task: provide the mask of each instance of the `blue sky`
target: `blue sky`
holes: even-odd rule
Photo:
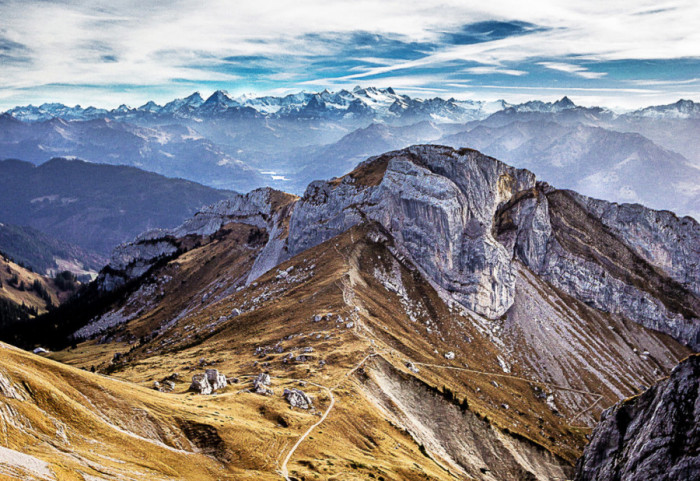
[[[233,93],[281,94],[295,91],[348,88],[355,85],[391,87],[411,95],[518,101],[535,98],[550,100],[567,95],[580,104],[627,108],[672,102],[680,98],[700,99],[700,2],[690,1],[498,1],[489,2],[396,0],[339,2],[327,0],[267,1],[100,1],[0,0],[0,110],[22,104],[50,102],[114,107],[124,102],[135,107],[151,99],[161,103],[197,90],[204,95],[221,88]]]

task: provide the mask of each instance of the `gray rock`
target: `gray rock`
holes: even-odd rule
[[[509,251],[492,236],[493,219],[499,204],[506,201],[516,192],[534,187],[536,178],[528,171],[515,169],[473,151],[458,152],[452,149],[438,146],[415,146],[401,151],[385,154],[382,158],[389,158],[386,173],[378,186],[356,185],[349,176],[338,185],[325,182],[312,182],[292,214],[288,250],[292,255],[324,241],[367,219],[377,221],[392,233],[400,252],[422,268],[429,278],[453,293],[465,305],[479,313],[495,318],[503,314],[512,303],[515,279]],[[378,157],[366,162],[377,162]]]
[[[407,361],[405,364],[408,369],[412,372],[414,373],[418,373],[419,371],[419,370],[412,361]]]
[[[192,382],[190,386],[189,390],[195,392],[199,394],[206,395],[211,394],[213,391],[212,387],[209,382],[206,374],[195,374],[192,378]]]
[[[268,373],[260,373],[253,381],[253,392],[257,394],[268,395],[272,395],[275,393],[269,387],[271,384],[271,379]]]
[[[695,220],[634,205],[619,205],[592,199],[536,182],[534,175],[468,149],[457,150],[439,146],[416,146],[367,160],[364,165],[386,161],[386,172],[378,185],[367,185],[347,175],[339,182],[312,182],[291,215],[288,248],[290,257],[368,220],[379,222],[392,236],[398,254],[412,261],[426,277],[467,308],[492,319],[500,318],[514,303],[517,261],[523,263],[533,272],[562,291],[595,308],[623,316],[647,327],[667,333],[697,350],[700,346],[700,226]]]
[[[312,398],[302,391],[298,389],[292,388],[294,389],[284,389],[284,396],[286,400],[287,400],[292,407],[296,407],[302,409],[308,409],[313,407]]]
[[[604,412],[583,455],[577,463],[575,480],[592,481],[625,480],[630,481],[655,480],[664,481],[697,479],[700,468],[700,428],[698,424],[700,417],[700,355],[695,354],[682,361],[671,373],[669,378],[662,380],[639,396],[621,402]]]
[[[188,236],[208,236],[215,233],[225,224],[233,219],[237,222],[267,229],[269,234],[269,241],[263,248],[255,262],[249,277],[250,282],[278,264],[282,255],[284,244],[284,229],[280,221],[283,212],[276,211],[273,199],[276,191],[270,188],[260,188],[243,195],[237,194],[228,199],[204,208],[177,228],[171,229],[155,229],[141,234],[132,242],[121,245],[114,250],[109,263],[109,273],[103,273],[95,280],[101,289],[108,291],[115,289],[128,281],[142,276],[159,260],[176,253],[178,249],[177,240]]]
[[[225,375],[221,374],[218,370],[214,369],[207,369],[205,372],[208,381],[214,391],[221,389],[227,386],[227,380]]]

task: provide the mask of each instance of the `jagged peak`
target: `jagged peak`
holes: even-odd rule
[[[563,108],[572,108],[576,106],[574,102],[570,100],[568,96],[565,96],[555,102],[554,101],[554,105]]]
[[[219,89],[214,92],[206,99],[205,103],[209,103],[227,101],[234,101],[229,95],[227,91]]]

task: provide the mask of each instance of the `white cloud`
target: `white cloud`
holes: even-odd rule
[[[420,1],[416,0],[298,0],[292,4],[281,0],[214,0],[203,3],[197,0],[177,0],[158,2],[127,0],[60,1],[0,0],[0,38],[23,46],[24,62],[3,62],[0,77],[1,98],[17,99],[57,92],[55,85],[151,86],[159,88],[163,96],[175,91],[183,94],[194,85],[207,86],[207,82],[230,82],[233,90],[250,87],[240,77],[225,73],[220,60],[228,56],[266,56],[277,60],[283,71],[269,75],[270,88],[286,88],[302,76],[309,79],[308,60],[319,55],[342,55],[335,44],[318,41],[308,35],[365,31],[413,42],[440,42],[442,33],[458,29],[461,25],[484,20],[518,20],[549,28],[526,35],[470,45],[443,45],[425,56],[410,61],[382,58],[382,52],[371,52],[366,61],[375,66],[347,72],[329,80],[322,72],[312,84],[327,80],[329,85],[357,82],[378,75],[393,75],[392,79],[404,78],[405,87],[428,88],[411,75],[412,68],[448,69],[451,62],[466,61],[480,65],[466,69],[466,75],[502,74],[514,78],[525,78],[526,66],[533,62],[589,81],[599,80],[605,75],[571,63],[573,57],[585,64],[621,59],[665,59],[700,58],[700,29],[696,28],[700,12],[700,2],[689,0],[663,2],[638,0],[631,9],[628,1],[587,2],[560,0],[478,2],[471,0]],[[121,91],[136,104],[149,96],[149,91]],[[434,86],[440,79],[423,77]],[[441,82],[466,81],[451,77]]]
[[[592,72],[585,68],[584,67],[567,63],[557,62],[538,62],[538,64],[552,70],[560,71],[572,74],[587,79],[597,79],[605,76],[606,72]]]
[[[480,66],[478,67],[473,67],[464,69],[464,71],[471,74],[480,75],[497,74],[501,74],[513,76],[517,76],[526,75],[527,71],[519,70],[502,68],[497,66]]]

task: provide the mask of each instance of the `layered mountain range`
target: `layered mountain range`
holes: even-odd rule
[[[28,322],[23,333],[3,331],[4,338],[61,350],[50,356],[75,368],[28,356],[3,345],[0,403],[9,434],[3,452],[9,472],[51,477],[65,470],[96,476],[160,479],[454,479],[568,479],[602,410],[651,386],[700,345],[700,225],[691,218],[628,204],[615,204],[551,186],[527,170],[512,167],[475,150],[423,144],[372,157],[342,177],[310,183],[301,197],[265,187],[212,204],[176,228],[150,230],[118,248],[89,290],[47,316]],[[579,463],[578,473],[607,472],[605,435],[594,435],[598,449]],[[634,409],[645,413],[659,404],[653,394],[644,394]],[[82,372],[75,367],[98,370],[126,382]],[[629,463],[617,457],[613,468],[621,474]],[[50,383],[53,376],[67,383]]]
[[[72,156],[93,162],[131,165],[172,177],[181,177],[215,187],[244,191],[265,185],[300,194],[309,182],[320,177],[342,176],[366,157],[420,143],[473,147],[519,167],[529,168],[550,183],[612,201],[636,203],[698,217],[700,212],[700,154],[696,140],[700,127],[700,107],[690,99],[619,114],[606,108],[577,106],[567,96],[555,102],[532,101],[520,104],[435,98],[429,99],[413,98],[390,89],[358,88],[336,92],[300,93],[279,97],[231,96],[219,90],[205,100],[198,93],[160,105],[150,101],[137,109],[124,106],[111,110],[48,104],[13,108],[0,116],[0,158],[18,158],[39,164],[57,156]]]
[[[16,160],[0,161],[0,222],[21,227],[9,231],[0,228],[0,250],[40,270],[57,269],[47,260],[57,254],[60,259],[74,244],[85,250],[88,255],[81,261],[88,270],[101,267],[101,256],[107,257],[116,245],[129,241],[144,230],[156,227],[174,227],[199,210],[202,206],[227,198],[232,192],[219,190],[180,179],[172,179],[131,167],[96,164],[74,159],[55,158],[38,166],[28,162]],[[40,230],[44,238],[35,238],[34,249],[24,239],[33,235],[20,231],[25,228]]]

